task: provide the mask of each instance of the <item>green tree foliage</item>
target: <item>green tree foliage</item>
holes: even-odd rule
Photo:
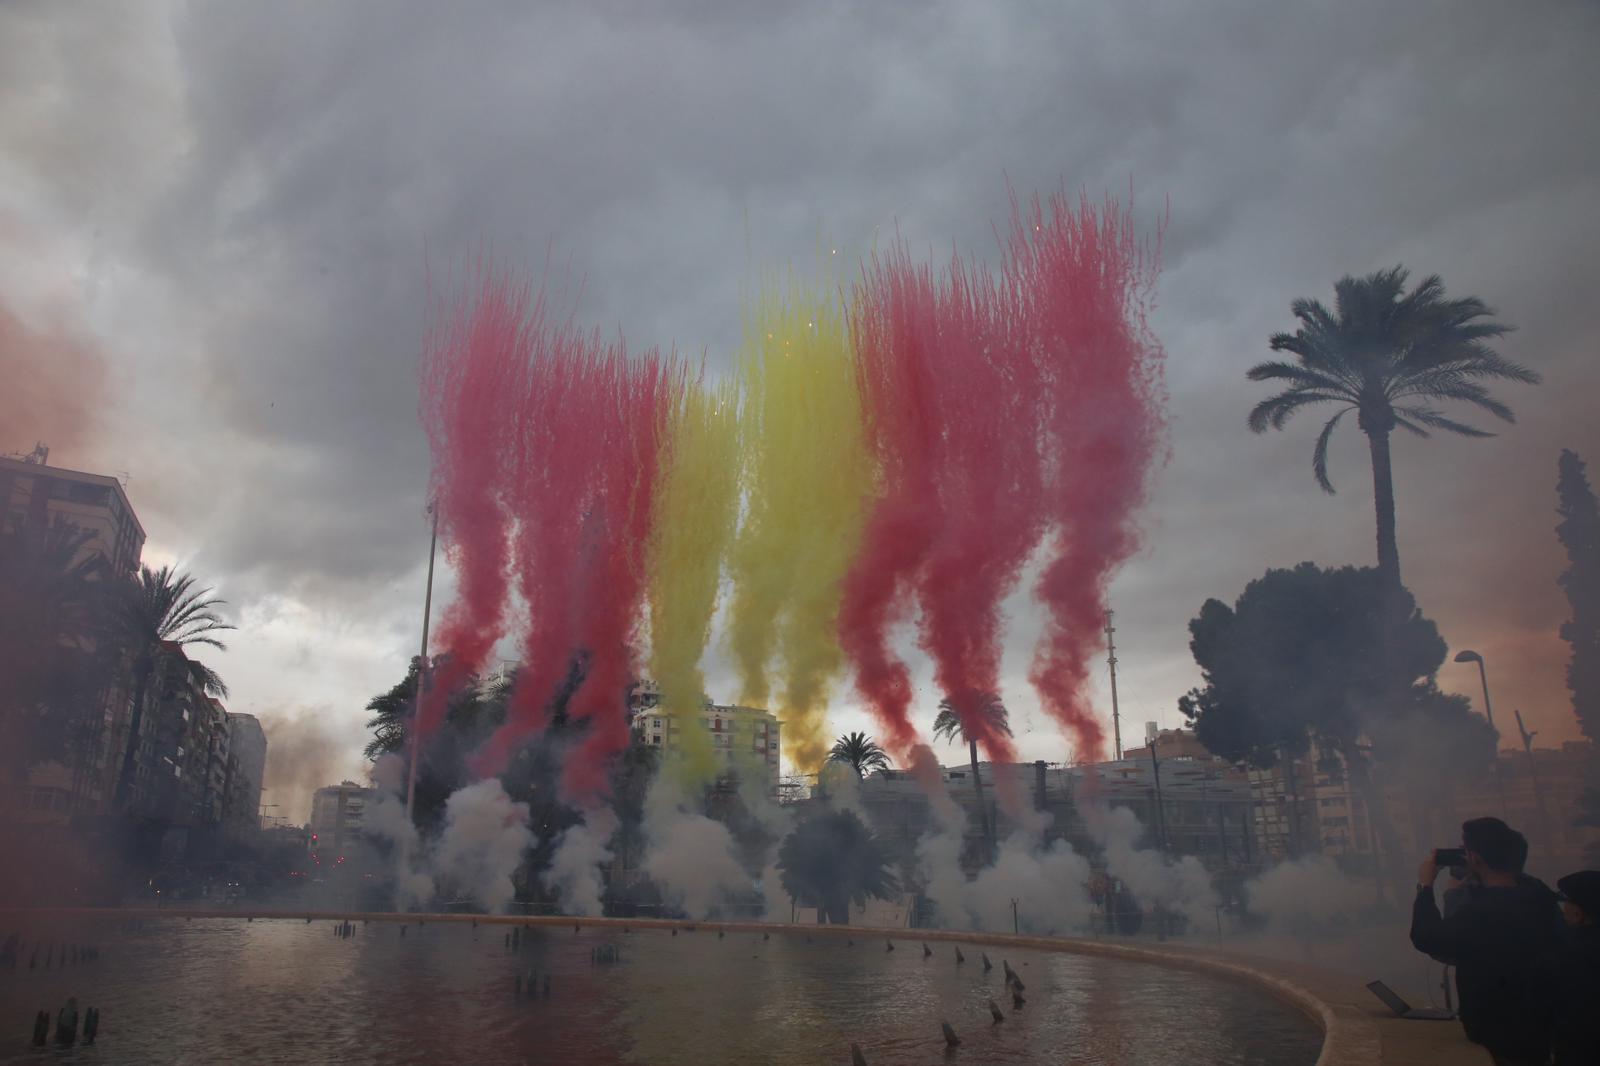
[[[933,726],[933,737],[950,742],[960,740],[968,744],[970,766],[980,818],[980,828],[986,845],[992,857],[996,847],[995,834],[984,797],[976,738],[968,735],[956,708],[948,697],[941,701]],[[1009,736],[1013,735],[1009,722],[1009,714],[1000,697],[994,693],[987,693],[980,699],[976,713],[987,722],[991,731]]]
[[[116,791],[119,804],[128,799],[151,679],[164,658],[176,658],[189,645],[206,645],[222,651],[226,648],[216,634],[235,628],[222,620],[215,610],[226,602],[211,595],[210,588],[198,588],[194,578],[165,566],[157,570],[142,565],[137,579],[119,587],[115,615],[119,641],[132,664],[134,686],[128,735]],[[226,697],[228,689],[220,676],[200,663],[185,659],[184,667],[198,687],[213,697]]]
[[[1346,275],[1336,283],[1333,311],[1315,299],[1294,299],[1290,309],[1301,325],[1294,333],[1277,333],[1269,339],[1272,351],[1292,353],[1296,361],[1268,361],[1248,371],[1250,380],[1284,382],[1285,390],[1256,404],[1248,419],[1251,430],[1282,429],[1290,417],[1302,409],[1332,404],[1332,413],[1318,437],[1312,457],[1316,482],[1329,494],[1334,491],[1326,463],[1330,437],[1346,414],[1355,410],[1358,428],[1367,436],[1374,478],[1378,569],[1396,585],[1400,580],[1389,436],[1396,427],[1424,439],[1435,429],[1477,438],[1493,435],[1443,414],[1435,405],[1444,402],[1464,403],[1509,423],[1514,419],[1510,409],[1491,395],[1485,383],[1505,380],[1535,385],[1539,375],[1498,355],[1487,343],[1511,330],[1490,317],[1495,313],[1476,297],[1447,300],[1441,278],[1431,275],[1406,292],[1407,271],[1398,266],[1359,278]]]
[[[1303,755],[1312,743],[1341,755],[1357,791],[1363,796],[1387,854],[1395,855],[1399,841],[1371,784],[1369,753],[1363,741],[1408,712],[1445,714],[1427,693],[1447,650],[1434,624],[1420,613],[1409,593],[1393,587],[1379,570],[1346,567],[1326,570],[1304,562],[1291,570],[1271,570],[1248,585],[1232,607],[1210,599],[1190,624],[1191,648],[1206,684],[1180,699],[1180,709],[1193,723],[1199,740],[1221,757],[1258,766],[1271,766],[1279,757]]]
[[[777,865],[784,890],[799,904],[818,908],[818,923],[849,924],[849,905],[863,906],[868,898],[889,899],[899,891],[899,880],[890,868],[884,845],[852,811],[825,811],[811,816],[794,829],[780,844]]]
[[[860,732],[853,732],[839,737],[830,750],[829,761],[849,765],[859,778],[864,777],[867,772],[886,769],[890,766],[889,756],[873,739]]]
[[[117,659],[108,639],[106,601],[113,585],[102,556],[89,550],[94,533],[71,525],[25,527],[0,536],[0,777],[16,778],[38,763],[66,757],[74,743],[91,744],[101,725],[101,706]]]
[[[1568,556],[1568,566],[1558,580],[1569,602],[1571,617],[1561,626],[1561,636],[1572,648],[1567,671],[1567,683],[1581,731],[1595,747],[1576,823],[1600,828],[1600,508],[1587,477],[1585,465],[1576,453],[1564,449],[1558,462],[1558,537]],[[1600,864],[1600,846],[1595,846],[1588,856],[1590,862]]]

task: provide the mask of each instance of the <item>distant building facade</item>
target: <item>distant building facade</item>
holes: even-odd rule
[[[230,836],[246,839],[253,837],[262,827],[260,816],[261,800],[268,749],[268,742],[259,720],[253,715],[228,712],[227,717],[229,740],[228,763],[222,818],[224,829]]]
[[[365,856],[366,840],[364,832],[366,807],[377,800],[377,791],[345,780],[338,785],[321,788],[314,793],[308,832],[308,845],[313,864],[328,869]]]
[[[48,450],[41,446],[24,458],[0,456],[0,531],[7,534],[72,526],[93,534],[81,551],[104,561],[107,577],[122,577],[136,571],[146,536],[120,482],[114,477],[47,466]],[[75,729],[66,761],[34,767],[21,792],[9,806],[35,820],[66,821],[74,812],[97,813],[111,807],[114,777],[126,732],[130,700],[125,670],[119,670],[95,697],[92,705],[78,709],[82,724]]]
[[[20,459],[0,456],[0,527],[9,532],[23,528],[71,524],[95,533],[86,550],[102,555],[115,573],[132,573],[138,566],[146,534],[136,516],[121,483],[114,477],[47,466],[44,461],[48,450],[40,449],[32,457]]]
[[[669,754],[682,751],[686,729],[698,729],[709,735],[713,756],[731,771],[752,764],[762,767],[775,783],[778,778],[782,724],[774,714],[763,709],[732,705],[705,704],[700,714],[692,716],[666,714],[661,711],[656,700],[639,697],[641,691],[653,693],[653,689],[635,688],[635,697],[629,702],[637,707],[633,719],[635,735],[639,743],[660,749]]]

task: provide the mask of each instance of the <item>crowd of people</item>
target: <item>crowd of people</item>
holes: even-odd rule
[[[1459,853],[1432,852],[1420,865],[1410,935],[1414,947],[1455,969],[1460,1018],[1469,1039],[1485,1047],[1499,1066],[1600,1066],[1600,870],[1584,870],[1559,878],[1556,892],[1523,870],[1529,853],[1526,838],[1499,818],[1485,817],[1464,822]],[[1435,883],[1442,868],[1451,873],[1441,903],[1435,897]]]

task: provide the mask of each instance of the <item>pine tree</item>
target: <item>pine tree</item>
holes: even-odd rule
[[[1600,826],[1600,509],[1579,455],[1563,449],[1558,466],[1558,537],[1568,555],[1568,566],[1559,579],[1571,607],[1571,618],[1561,626],[1561,636],[1572,648],[1566,679],[1582,734],[1595,746],[1586,789],[1580,801],[1577,825]],[[1600,862],[1600,846],[1590,858]]]

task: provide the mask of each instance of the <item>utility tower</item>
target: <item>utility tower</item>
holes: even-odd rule
[[[1108,610],[1106,614],[1106,631],[1108,654],[1107,662],[1109,667],[1111,695],[1113,708],[1114,746],[1115,758],[1120,761],[1123,757],[1123,750],[1120,732],[1120,716],[1118,700],[1116,667],[1118,662],[1115,652],[1114,635],[1116,631],[1113,622],[1114,612]]]

